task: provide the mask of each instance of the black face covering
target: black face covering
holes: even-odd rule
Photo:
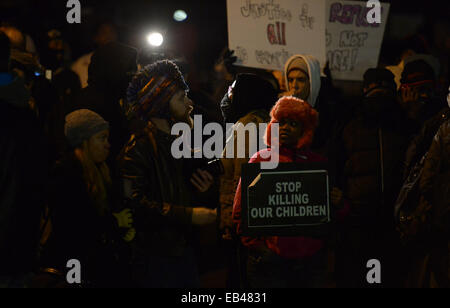
[[[389,89],[383,89],[384,91],[372,94],[375,89],[372,89],[369,93],[368,92],[362,100],[361,107],[362,113],[366,119],[379,120],[383,118],[384,116],[388,116],[389,111],[393,106],[396,102],[395,101],[395,93]]]
[[[220,109],[221,109],[225,124],[226,123],[234,123],[238,120],[237,117],[236,113],[233,107],[231,99],[229,99],[228,94],[225,94],[220,104]]]
[[[268,111],[273,107],[277,100],[277,92],[270,82],[254,74],[239,74],[237,77],[232,90],[232,99],[230,99],[226,93],[223,99],[222,98],[221,107],[222,113],[226,123],[235,123],[242,117],[254,110],[264,109]]]

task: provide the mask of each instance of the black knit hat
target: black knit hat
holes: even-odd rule
[[[406,64],[402,73],[401,84],[409,84],[418,82],[429,81],[435,81],[435,74],[433,69],[426,61],[422,60],[418,60],[416,61],[410,62]]]
[[[363,78],[364,78],[363,86],[366,88],[367,87],[371,84],[377,84],[377,87],[380,87],[395,90],[397,87],[395,82],[395,78],[391,71],[388,70],[383,68],[371,68],[366,71]]]

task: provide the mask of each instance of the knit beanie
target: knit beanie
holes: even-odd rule
[[[424,60],[418,60],[416,61],[410,62],[406,64],[402,73],[401,84],[411,84],[429,82],[435,82],[435,73],[432,67]]]
[[[73,112],[67,115],[65,119],[66,121],[64,129],[65,130],[65,134],[69,143],[71,147],[76,147],[82,144],[84,140],[87,140],[94,135],[104,130],[109,129],[109,123],[104,120],[101,116],[94,112],[90,110],[86,109],[81,109]]]
[[[297,57],[292,61],[287,69],[287,74],[288,74],[293,70],[299,70],[303,71],[306,75],[307,76],[309,76],[308,70],[308,66],[304,59],[300,57]]]
[[[129,119],[135,116],[147,122],[152,117],[158,117],[170,119],[169,101],[178,90],[188,91],[189,89],[178,67],[174,62],[167,60],[161,60],[145,67],[138,73],[134,76],[127,90],[127,112]]]
[[[303,133],[297,144],[296,148],[300,149],[304,147],[310,146],[313,140],[314,132],[318,125],[318,112],[306,102],[293,96],[286,97],[281,97],[270,112],[271,120],[266,130],[265,139],[267,145],[271,147],[271,132],[272,124],[280,122],[283,119],[288,119],[300,121],[302,123]]]
[[[396,91],[397,87],[396,83],[395,82],[395,77],[393,73],[387,69],[383,68],[369,68],[365,73],[363,79],[364,79],[363,84],[364,87],[368,87],[371,84],[377,84],[377,87],[380,87],[392,90],[392,91]]]

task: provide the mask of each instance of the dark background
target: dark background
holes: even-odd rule
[[[97,25],[106,21],[115,23],[119,30],[121,41],[137,47],[142,47],[145,43],[145,35],[153,29],[161,31],[165,34],[165,45],[185,53],[195,55],[197,64],[206,68],[214,63],[220,52],[227,44],[226,0],[167,0],[163,1],[147,0],[81,0],[82,16],[81,24],[67,24],[66,15],[69,10],[66,6],[67,0],[0,0],[0,21],[11,23],[30,35],[36,41],[40,34],[54,28],[61,29],[72,49],[72,58],[75,59],[94,48],[92,40],[94,31]],[[429,43],[431,48],[442,49],[445,44],[450,45],[449,39],[450,1],[410,1],[393,0],[384,2],[391,2],[391,10],[380,59],[381,64],[394,64],[398,56],[399,42],[406,37],[418,33],[423,34]],[[187,21],[180,23],[174,21],[172,17],[175,9],[184,9],[188,15]]]

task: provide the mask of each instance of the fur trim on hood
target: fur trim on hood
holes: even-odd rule
[[[298,141],[296,148],[299,149],[307,147],[312,143],[315,130],[318,124],[318,112],[306,102],[292,96],[280,98],[270,112],[271,120],[266,130],[265,141],[268,146],[271,146],[271,128],[273,123],[277,123],[283,119],[288,119],[297,120],[302,123],[304,132],[302,137]],[[277,139],[276,142],[280,142]]]
[[[289,92],[288,73],[292,68],[294,66],[292,65],[296,60],[301,59],[305,62],[308,69],[307,72],[309,76],[310,84],[310,94],[307,101],[313,108],[315,106],[317,98],[318,97],[321,85],[321,78],[320,80],[321,73],[320,64],[318,60],[314,57],[309,55],[294,55],[286,62],[284,71],[284,75],[287,89]]]

